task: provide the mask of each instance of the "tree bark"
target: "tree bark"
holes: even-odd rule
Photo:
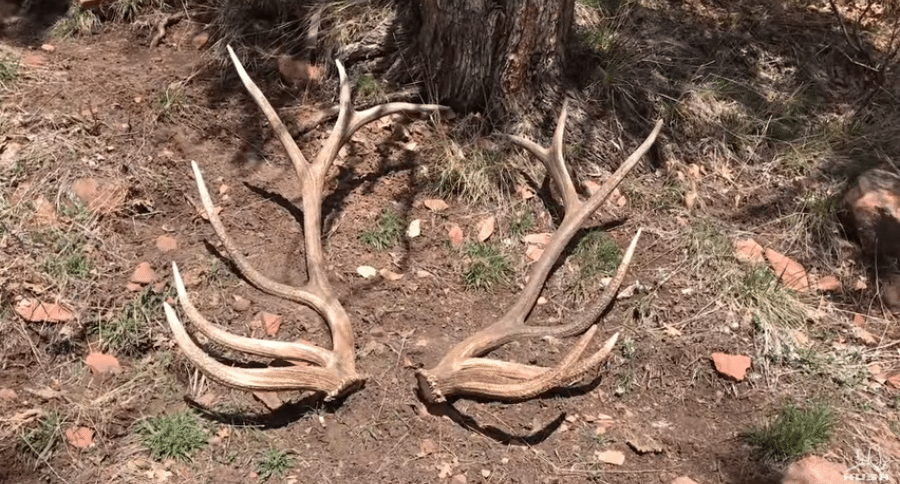
[[[565,45],[573,22],[574,0],[412,0],[412,9],[420,27],[414,35],[419,65],[431,96],[459,112],[482,111],[494,122],[506,123],[519,118],[546,95],[546,90],[555,91],[562,79]]]

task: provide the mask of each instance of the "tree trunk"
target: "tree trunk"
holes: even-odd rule
[[[482,111],[494,122],[504,124],[519,118],[546,95],[545,89],[555,92],[562,78],[565,43],[573,22],[574,0],[413,0],[412,9],[420,27],[414,36],[419,64],[431,95],[459,112]]]

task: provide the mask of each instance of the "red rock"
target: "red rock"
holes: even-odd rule
[[[270,410],[275,410],[279,408],[283,405],[283,401],[280,397],[278,392],[270,392],[256,391],[258,392],[253,392],[253,396],[261,402]]]
[[[735,240],[733,244],[736,258],[741,261],[753,264],[760,264],[765,262],[764,250],[763,247],[751,238]]]
[[[829,276],[824,276],[818,279],[816,286],[820,292],[832,293],[836,293],[841,291],[842,287],[840,280],[835,276],[827,275]]]
[[[886,378],[885,383],[886,385],[896,389],[900,389],[900,373],[894,373]]]
[[[148,262],[141,262],[136,267],[131,277],[130,282],[138,284],[150,284],[155,279],[156,275],[154,271]]]
[[[304,82],[318,82],[323,77],[323,69],[305,60],[296,59],[287,55],[283,55],[278,58],[278,69],[283,81],[290,84],[294,84]]]
[[[866,320],[866,319],[862,314],[856,313],[853,318],[853,322],[854,326],[861,327],[865,326]]]
[[[170,252],[175,250],[178,248],[178,244],[177,240],[173,237],[166,235],[162,235],[157,238],[156,245],[157,249],[162,252]]]
[[[47,43],[41,45],[41,50],[45,52],[51,53],[55,52],[56,48],[51,44]]]
[[[489,216],[480,222],[478,226],[478,231],[477,240],[480,242],[484,242],[493,234],[495,226],[495,217]]]
[[[619,466],[624,464],[625,459],[625,455],[621,451],[611,450],[606,450],[602,451],[595,451],[595,458],[599,461]]]
[[[844,466],[828,461],[826,459],[816,456],[810,456],[794,463],[787,470],[782,480],[782,484],[844,484],[850,481],[844,480],[844,474],[848,469]]]
[[[130,282],[126,284],[126,289],[130,292],[138,292],[142,290],[143,288],[144,287],[139,284],[138,284]]]
[[[464,236],[462,231],[460,227],[456,224],[450,223],[447,228],[449,240],[452,246],[456,247],[460,247],[463,243]]]
[[[697,482],[690,478],[686,476],[681,476],[672,481],[672,484],[698,484]]]
[[[195,48],[199,50],[206,46],[210,38],[210,34],[206,31],[202,31],[194,36],[192,39],[192,44]]]
[[[855,185],[844,195],[843,202],[844,223],[859,242],[864,253],[871,257],[877,257],[888,262],[900,258],[900,176],[888,170],[872,169],[859,176]]]
[[[16,400],[18,397],[17,393],[15,390],[8,388],[0,388],[0,401],[10,402]]]
[[[766,249],[765,254],[769,261],[771,267],[778,276],[783,284],[790,289],[800,292],[805,291],[809,288],[808,278],[805,270],[802,265],[778,252],[771,249]]]
[[[28,299],[26,298],[19,301],[14,308],[15,312],[24,319],[30,322],[64,322],[70,320],[74,315],[71,311],[55,303],[44,303],[34,299]]]
[[[259,318],[265,331],[267,335],[275,335],[278,331],[282,323],[282,319],[281,316],[270,313],[264,311],[259,314]]]
[[[435,212],[439,212],[445,210],[449,207],[447,203],[440,199],[427,199],[423,201],[424,206],[430,210]]]
[[[121,373],[122,369],[117,358],[108,354],[92,352],[85,358],[85,363],[91,370],[94,375],[114,374]]]
[[[549,244],[552,238],[553,234],[549,233],[539,233],[535,234],[529,234],[523,237],[523,241],[529,244],[533,244],[538,246],[543,247]]]
[[[544,250],[538,246],[534,245],[530,245],[526,250],[526,256],[530,261],[535,262],[539,260],[543,254]]]
[[[82,449],[90,447],[94,444],[94,431],[86,427],[72,427],[65,430],[65,436],[68,443],[74,447]]]
[[[719,373],[736,381],[742,381],[745,379],[747,370],[751,367],[752,362],[750,356],[740,355],[731,355],[723,353],[713,353],[712,358],[716,369]]]

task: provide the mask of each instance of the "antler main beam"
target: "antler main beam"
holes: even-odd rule
[[[443,401],[452,396],[469,396],[500,400],[526,400],[572,383],[594,369],[608,357],[618,339],[618,332],[609,338],[599,349],[586,358],[581,358],[597,330],[596,321],[613,299],[624,278],[641,234],[640,228],[628,248],[612,280],[594,306],[575,322],[556,326],[530,326],[525,323],[555,262],[586,219],[599,208],[653,144],[662,126],[662,120],[658,121],[648,137],[622,164],[614,174],[586,201],[580,200],[563,158],[563,136],[568,107],[564,103],[550,147],[544,148],[525,138],[509,135],[510,140],[530,152],[544,164],[549,174],[562,193],[566,215],[542,255],[532,268],[527,284],[516,302],[501,319],[459,343],[434,367],[417,373],[422,394],[431,401]],[[482,356],[514,340],[548,335],[559,337],[583,335],[565,357],[553,368],[505,362]]]
[[[256,369],[235,368],[221,363],[208,355],[191,339],[172,307],[164,303],[167,320],[176,342],[188,359],[211,378],[225,385],[249,391],[310,390],[323,393],[327,401],[347,394],[362,386],[366,378],[356,370],[353,332],[348,314],[337,298],[326,275],[326,263],[321,241],[322,233],[322,201],[327,174],[341,147],[363,126],[382,117],[397,113],[426,114],[449,108],[436,105],[421,105],[405,103],[388,103],[361,111],[353,110],[350,83],[340,62],[336,61],[340,79],[339,117],[330,135],[311,163],[306,159],[277,113],[247,73],[229,45],[229,55],[246,89],[264,114],[291,161],[301,185],[305,253],[308,281],[301,287],[289,286],[270,279],[256,270],[228,234],[217,212],[197,164],[192,161],[192,168],[203,205],[210,223],[240,273],[253,285],[264,292],[309,306],[322,316],[332,333],[332,349],[301,343],[255,339],[232,334],[204,318],[191,301],[187,293],[177,266],[173,263],[173,273],[180,304],[184,313],[197,329],[211,340],[228,348],[264,357],[303,362],[293,366]]]

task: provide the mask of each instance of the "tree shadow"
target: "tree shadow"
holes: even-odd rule
[[[44,42],[54,24],[66,15],[71,3],[67,0],[35,0],[31,1],[11,0],[0,0],[0,40],[9,41],[13,43],[31,47],[38,47]]]

